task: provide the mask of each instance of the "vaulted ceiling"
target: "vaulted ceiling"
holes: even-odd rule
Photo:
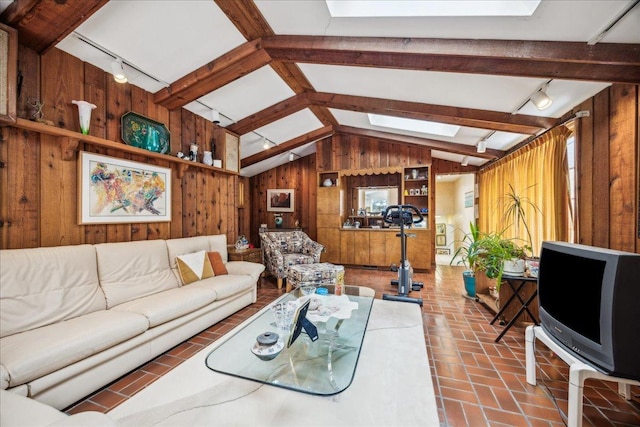
[[[56,47],[109,72],[114,56],[123,59],[129,82],[153,93],[155,102],[170,109],[185,108],[210,120],[212,108],[222,113],[220,125],[241,135],[242,175],[251,176],[288,161],[290,151],[301,157],[315,152],[315,141],[338,132],[433,147],[433,157],[459,162],[468,155],[470,165],[483,165],[563,120],[574,107],[612,83],[640,83],[640,8],[638,0],[542,0],[531,17],[449,17],[332,18],[324,0],[197,0],[193,1],[19,0],[6,5],[0,20],[18,29],[20,43],[42,53]],[[368,114],[400,117],[461,126],[454,137],[393,129],[371,124]],[[554,104],[540,112],[528,98],[544,85]],[[477,153],[478,142],[486,141],[487,152]],[[263,149],[265,139],[271,148]]]

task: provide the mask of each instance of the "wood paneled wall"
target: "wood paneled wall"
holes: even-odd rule
[[[266,224],[270,228],[275,227],[275,217],[273,212],[267,212],[267,189],[294,189],[294,213],[282,213],[283,221],[283,228],[289,228],[294,227],[296,220],[302,228],[314,241],[317,236],[316,223],[317,179],[315,155],[310,155],[285,164],[253,177],[249,179],[250,187],[250,219],[251,228],[250,233],[244,233],[250,236],[250,242],[259,247],[260,243],[258,232],[261,224]]]
[[[113,149],[102,149],[87,145],[79,149],[130,160],[172,168],[172,218],[171,222],[78,226],[78,204],[77,159],[66,161],[62,159],[60,143],[56,137],[6,127],[1,130],[0,154],[4,167],[0,169],[0,213],[4,226],[0,227],[1,248],[17,248],[184,237],[213,234],[226,234],[229,242],[234,242],[242,226],[238,219],[238,176],[191,166],[180,180],[174,163],[125,153]],[[19,117],[29,118],[30,112],[26,102],[43,101],[45,118],[53,121],[56,126],[72,130],[79,129],[77,108],[70,101],[83,99],[98,105],[92,113],[90,135],[120,142],[120,118],[125,112],[132,111],[166,124],[171,133],[172,153],[187,152],[190,143],[197,142],[201,151],[211,149],[214,124],[184,109],[169,110],[154,104],[152,94],[132,85],[115,83],[109,74],[55,48],[42,56],[20,45],[19,54],[19,69],[23,75],[22,90],[18,99]]]
[[[431,148],[399,143],[391,143],[364,137],[340,134],[336,134],[331,137],[318,142],[316,155],[319,171],[355,170],[407,166],[426,165],[431,164]]]
[[[640,135],[640,118],[639,85],[621,85],[615,84],[575,108],[574,111],[586,110],[590,111],[590,117],[578,119],[576,125],[576,135],[578,182],[577,202],[578,206],[578,241],[584,244],[640,253],[639,219],[640,201]]]

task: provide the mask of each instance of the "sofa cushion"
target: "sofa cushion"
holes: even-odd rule
[[[179,273],[183,286],[209,277],[213,277],[214,273],[210,260],[205,251],[200,251],[193,253],[180,255],[176,257],[176,263]]]
[[[112,310],[117,311],[135,312],[144,315],[149,321],[150,327],[154,327],[192,312],[216,300],[218,292],[214,289],[202,288],[197,288],[193,286],[183,287],[176,289],[172,289],[124,303],[112,308]]]
[[[213,235],[207,236],[208,243],[210,252],[216,252],[220,253],[223,262],[226,263],[228,262],[227,235],[223,234]]]
[[[228,272],[223,261],[220,252],[208,252],[207,254],[212,266],[215,276],[225,275],[229,273]]]
[[[97,274],[96,253],[94,247],[90,245],[67,246],[9,250],[0,250],[0,282],[2,286],[0,297],[0,337],[52,324],[106,308],[105,297],[100,288]]]
[[[167,246],[169,259],[171,264],[170,266],[173,270],[177,268],[175,261],[177,256],[200,251],[209,251],[209,243],[206,236],[197,236],[193,237],[173,239],[166,240],[166,244]]]
[[[215,290],[217,296],[217,300],[222,300],[250,289],[255,286],[255,280],[250,275],[246,275],[229,275],[217,276],[194,283],[190,287],[195,287]]]
[[[148,329],[149,323],[146,317],[137,313],[127,313],[103,310],[43,327],[5,337],[0,340],[0,358],[8,373],[10,386],[15,387],[60,369],[138,335]]]
[[[177,278],[171,271],[166,243],[162,240],[143,241],[99,244],[95,245],[98,262],[98,276],[107,301],[107,309],[128,301],[180,286]]]

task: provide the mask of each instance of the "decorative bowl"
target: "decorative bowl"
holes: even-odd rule
[[[266,361],[274,359],[284,348],[284,342],[279,339],[279,334],[272,332],[265,332],[257,337],[256,342],[251,349],[252,353],[256,355],[260,359]]]

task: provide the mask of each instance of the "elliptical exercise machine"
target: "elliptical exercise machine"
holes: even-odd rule
[[[407,296],[411,290],[418,291],[423,287],[423,282],[413,282],[413,270],[409,262],[406,258],[407,237],[416,237],[415,234],[407,234],[404,227],[420,223],[425,220],[418,208],[412,205],[393,205],[387,207],[383,213],[383,218],[386,223],[400,226],[400,232],[396,236],[401,238],[401,256],[400,265],[398,268],[398,280],[392,280],[391,284],[398,287],[398,295],[383,294],[383,299],[387,300],[416,303],[422,306],[423,302],[421,298],[415,298]],[[418,217],[415,220],[414,215]]]

